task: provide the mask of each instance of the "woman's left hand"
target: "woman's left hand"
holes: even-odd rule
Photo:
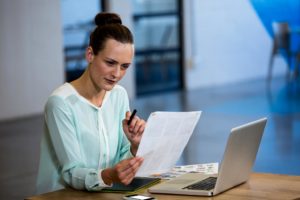
[[[129,125],[127,124],[130,118],[131,112],[127,110],[125,118],[123,121],[123,129],[127,137],[131,144],[131,153],[135,155],[137,151],[141,138],[145,128],[146,122],[142,119],[140,119],[136,114]]]

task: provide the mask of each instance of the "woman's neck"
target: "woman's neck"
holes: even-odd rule
[[[97,90],[91,80],[88,74],[88,71],[86,70],[81,77],[71,82],[71,85],[76,89],[78,93],[89,101],[94,105],[98,107],[101,107],[106,91],[104,90]]]

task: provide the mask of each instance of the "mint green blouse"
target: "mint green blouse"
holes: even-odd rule
[[[130,145],[123,131],[122,125],[122,121],[125,117],[125,113],[129,110],[128,96],[124,88],[118,85],[110,91],[106,93],[101,107],[96,107],[78,93],[71,84],[65,83],[53,92],[53,94],[49,97],[45,107],[45,120],[44,133],[42,137],[39,169],[37,181],[37,194],[53,191],[69,186],[80,190],[97,191],[107,186],[101,178],[101,171],[106,168],[111,167],[126,158],[132,157],[130,150]]]

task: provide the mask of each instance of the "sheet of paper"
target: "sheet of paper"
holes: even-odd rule
[[[172,179],[181,175],[188,173],[200,173],[208,175],[211,174],[216,174],[218,173],[219,163],[204,163],[202,164],[187,165],[177,166],[173,167],[170,171],[164,173],[158,174],[154,174],[150,176],[153,177],[164,179]]]
[[[148,176],[152,174],[158,173],[162,173],[166,172],[170,170],[174,167],[189,139],[192,134],[195,127],[201,115],[201,111],[195,111],[193,112],[157,112],[151,113],[147,122],[145,130],[141,141],[138,149],[137,156],[141,156],[145,160],[135,176]]]

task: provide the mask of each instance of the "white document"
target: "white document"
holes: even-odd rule
[[[200,173],[209,175],[210,174],[216,174],[218,173],[219,163],[206,163],[202,164],[186,165],[179,166],[175,166],[171,171],[171,172],[176,173],[178,173],[178,175],[188,173]]]
[[[196,111],[192,112],[157,112],[151,113],[147,121],[146,127],[138,149],[137,156],[143,157],[144,161],[137,173],[136,176],[149,176],[153,174],[166,172],[172,169],[175,165],[180,156],[184,149],[201,115],[201,111]]]
[[[208,175],[212,174],[216,174],[218,173],[219,163],[205,163],[201,164],[185,165],[180,166],[176,166],[174,167],[169,171],[165,173],[157,174],[152,175],[151,177],[159,178],[164,179],[172,179],[187,173],[200,173]]]

